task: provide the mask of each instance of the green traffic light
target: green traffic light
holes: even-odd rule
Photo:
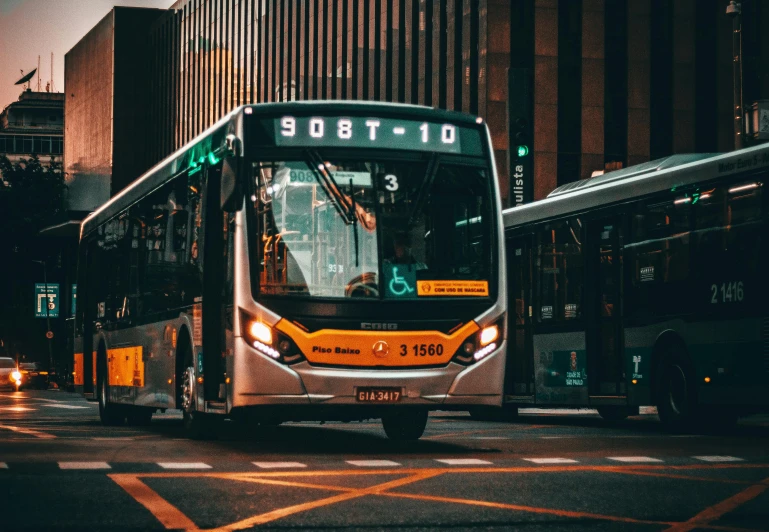
[[[519,145],[517,148],[517,156],[519,157],[523,157],[529,154],[529,150],[528,146],[524,145]]]

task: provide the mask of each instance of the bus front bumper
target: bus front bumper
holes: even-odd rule
[[[360,388],[392,388],[401,390],[400,400],[387,407],[414,406],[436,410],[442,408],[460,410],[464,407],[501,405],[506,342],[479,362],[466,366],[451,362],[444,367],[421,368],[336,368],[314,367],[305,361],[289,367],[259,354],[238,337],[233,363],[231,396],[233,408],[254,406],[305,405],[349,406],[359,409],[370,405],[358,401],[356,391]]]

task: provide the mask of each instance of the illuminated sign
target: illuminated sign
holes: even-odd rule
[[[426,280],[417,282],[417,290],[418,296],[474,296],[485,297],[489,295],[488,286],[488,281],[462,280]]]
[[[270,144],[282,147],[342,147],[396,149],[414,151],[429,151],[482,156],[480,133],[477,128],[460,126],[452,123],[373,117],[358,117],[298,116],[286,115],[272,120],[262,121],[257,131],[256,144]]]

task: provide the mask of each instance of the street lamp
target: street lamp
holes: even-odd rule
[[[46,301],[46,315],[47,331],[46,335],[49,355],[49,375],[53,368],[52,342],[52,338],[50,320],[50,301]],[[49,289],[47,281],[47,265],[46,261],[43,261],[30,259],[31,262],[37,263],[42,265],[43,269],[45,289],[46,299],[48,299]]]

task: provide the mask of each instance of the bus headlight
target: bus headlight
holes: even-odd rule
[[[287,364],[292,364],[301,361],[304,357],[295,344],[289,337],[250,315],[244,311],[241,311],[242,335],[249,345],[262,354],[277,361]]]
[[[499,335],[499,330],[497,325],[493,323],[493,325],[486,327],[481,331],[480,336],[480,346],[486,346],[497,339]]]
[[[271,345],[273,341],[272,336],[272,331],[270,327],[263,323],[259,321],[255,320],[251,320],[248,325],[248,329],[250,336],[259,341],[267,345]]]
[[[466,339],[452,359],[456,362],[465,365],[480,361],[494,351],[499,345],[499,341],[503,334],[505,319],[504,315],[494,323],[483,328]]]

